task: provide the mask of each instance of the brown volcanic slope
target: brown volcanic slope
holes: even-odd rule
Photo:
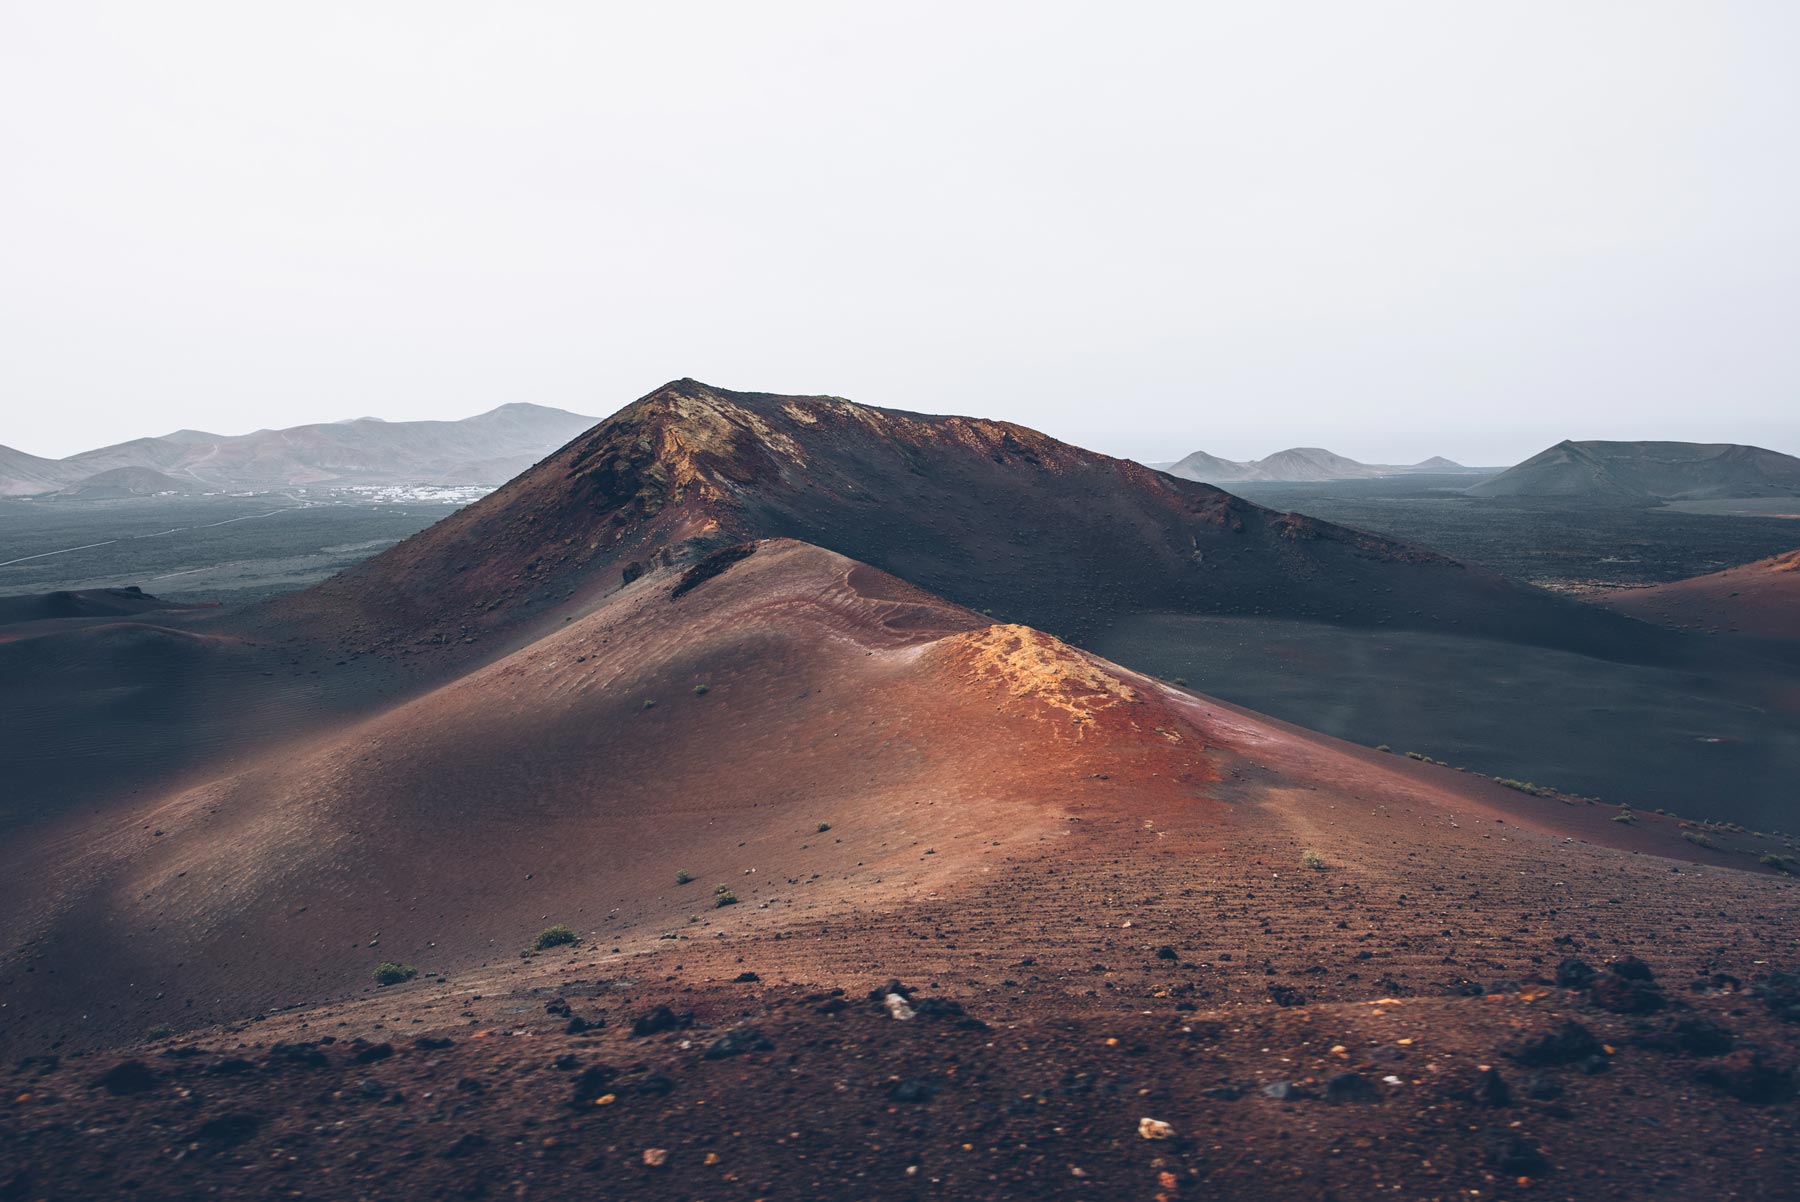
[[[829,551],[777,539],[702,580],[698,570],[657,573],[532,645],[423,696],[326,736],[294,741],[202,786],[135,802],[77,828],[14,840],[1,867],[4,946],[20,949],[0,974],[9,1002],[8,1037],[34,1032],[81,1041],[127,1036],[158,1022],[212,1021],[353,990],[378,959],[395,958],[464,970],[514,951],[522,935],[557,917],[639,946],[682,924],[706,896],[671,888],[677,869],[742,885],[744,902],[789,907],[818,895],[826,912],[920,897],[1039,837],[1058,835],[1071,806],[1122,803],[1145,820],[1209,824],[1220,814],[1217,781],[1290,797],[1323,784],[1339,805],[1367,790],[1417,794],[1406,761],[1340,747],[1150,682],[1023,627],[996,625]],[[1420,792],[1420,803],[1492,809],[1515,796],[1461,779]],[[1540,803],[1531,822],[1558,833],[1575,818]],[[1669,830],[1645,847],[1686,851]],[[820,821],[832,824],[831,839],[809,839]]]
[[[955,1197],[1382,1197],[1639,1196],[1683,1188],[1721,1197],[1778,1198],[1798,1163],[1789,1097],[1796,1031],[1730,988],[1792,958],[1797,895],[1789,878],[1731,869],[1759,848],[1723,831],[1694,846],[1669,821],[1519,794],[1472,776],[1352,747],[1153,682],[1019,626],[999,625],[819,547],[774,539],[647,575],[532,643],[390,711],[272,752],[216,781],[5,846],[0,864],[0,1039],[18,1063],[0,1109],[0,1180],[14,1197]],[[1650,958],[1667,992],[1620,983],[1588,994],[1547,984],[1559,959]],[[918,1017],[902,1024],[860,997],[892,975],[919,990]],[[633,1038],[629,1021],[659,1002],[696,1012],[697,1029]],[[155,1023],[190,1031],[171,1056],[155,1045],[97,1057],[69,1053],[138,1037]],[[560,921],[580,932],[579,947],[519,959],[531,933]],[[377,960],[418,964],[425,977],[387,990],[367,985]],[[1594,1038],[1521,1048],[1571,1019]],[[1172,1123],[1176,1139],[1140,1139],[1143,1116]],[[570,1032],[567,1014],[605,1028]]]
[[[834,398],[735,393],[680,380],[630,405],[485,500],[311,591],[278,600],[243,624],[247,637],[334,648],[334,670],[430,683],[519,647],[657,564],[682,564],[743,539],[787,536],[830,548],[995,618],[1040,628],[1144,672],[1201,681],[1209,693],[1371,744],[1387,742],[1490,772],[1680,811],[1777,826],[1800,750],[1785,667],[1530,587],[1428,551],[1300,516],[1278,514],[1212,488],[1070,446],[1010,423],[881,411]],[[1296,629],[1330,651],[1316,677],[1218,671],[1218,647],[1244,645],[1272,664]],[[1745,786],[1713,809],[1706,802],[1723,771]]]
[[[677,868],[718,876],[745,857],[779,880],[805,865],[871,902],[894,891],[880,884],[923,838],[950,842],[1047,829],[1073,769],[1153,772],[1173,790],[1209,781],[1208,759],[1191,740],[1123,733],[1174,721],[1168,703],[1133,690],[1050,638],[1021,628],[995,627],[878,572],[804,544],[774,543],[678,597],[683,575],[663,572],[527,648],[409,703],[330,736],[281,748],[235,774],[56,835],[53,854],[24,837],[8,848],[5,946],[25,949],[4,972],[10,1038],[32,1027],[51,1033],[86,1009],[85,1036],[131,1034],[158,1020],[206,1019],[343,992],[365,979],[376,954],[467,966],[506,954],[549,911],[619,931],[678,923],[707,897],[670,888]],[[792,850],[822,820],[846,830],[806,855]],[[908,873],[908,889],[958,870],[948,855],[942,872]],[[744,901],[760,901],[762,880],[747,880]],[[106,996],[105,1007],[70,1002]]]
[[[532,625],[564,602],[601,595],[650,565],[684,561],[711,548],[763,536],[807,540],[881,568],[964,605],[1080,640],[1135,612],[1261,615],[1483,635],[1624,658],[1656,658],[1670,654],[1667,635],[1422,549],[1297,515],[1275,513],[1213,488],[1071,446],[1012,423],[881,410],[834,398],[728,392],[685,379],[666,386],[614,415],[493,495],[313,590],[276,602],[266,617],[301,631],[358,632],[343,645],[361,652],[449,644]]]
[[[1777,556],[1693,578],[1644,588],[1611,590],[1588,598],[1615,610],[1646,620],[1676,627],[1743,634],[1774,639],[1800,639],[1800,549]]]

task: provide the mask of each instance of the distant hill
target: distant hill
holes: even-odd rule
[[[1387,469],[1372,465],[1367,465],[1321,448],[1290,448],[1270,456],[1259,462],[1258,466],[1273,480],[1290,481],[1333,480],[1387,474]]]
[[[1165,465],[1155,465],[1175,476],[1198,482],[1216,484],[1268,478],[1254,462],[1239,462],[1222,459],[1202,451],[1195,451],[1177,462]]]
[[[1466,467],[1438,455],[1414,465],[1365,464],[1322,448],[1297,447],[1278,452],[1260,460],[1239,462],[1223,459],[1199,450],[1174,463],[1156,466],[1172,475],[1202,483],[1223,484],[1246,482],[1302,482],[1373,478],[1420,473],[1473,474],[1486,470]]]
[[[76,618],[106,618],[130,615],[152,610],[183,608],[177,603],[164,601],[133,586],[118,588],[71,591],[64,590],[43,594],[0,596],[0,626],[16,623]]]
[[[1648,441],[1638,442],[1565,440],[1496,476],[1466,490],[1473,496],[1501,498],[1563,498],[1615,504],[1642,504],[1661,500],[1800,495],[1800,458],[1746,445]]]
[[[535,404],[513,403],[463,420],[395,422],[367,418],[226,436],[191,430],[122,442],[53,461],[0,447],[0,495],[34,495],[94,486],[102,496],[167,490],[147,476],[114,476],[118,472],[154,473],[187,488],[250,489],[301,486],[417,484],[498,484],[512,478],[595,423],[593,418]]]
[[[56,497],[87,500],[116,499],[195,491],[199,486],[191,480],[181,480],[149,467],[118,467],[89,476],[51,494]]]
[[[0,446],[0,496],[20,496],[55,491],[70,481],[71,476],[59,461],[39,457],[8,447]]]

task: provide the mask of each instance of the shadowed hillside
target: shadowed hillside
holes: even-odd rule
[[[1668,442],[1564,441],[1467,490],[1471,495],[1493,498],[1546,499],[1603,504],[1646,504],[1661,500],[1800,495],[1800,459],[1761,448],[1741,445]]]

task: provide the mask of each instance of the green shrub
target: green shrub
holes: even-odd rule
[[[1379,745],[1375,748],[1378,752],[1391,753],[1393,749],[1390,745],[1384,743]]]
[[[692,874],[684,870],[675,873],[676,885],[684,885],[691,882],[694,878]]]
[[[1697,830],[1684,830],[1680,833],[1685,840],[1697,846],[1705,848],[1713,848],[1715,845],[1705,833]]]
[[[539,952],[560,946],[573,945],[579,942],[579,937],[575,931],[565,925],[558,924],[545,929],[534,938],[530,950]]]
[[[1325,860],[1313,850],[1306,850],[1301,857],[1301,865],[1305,868],[1313,870],[1323,870],[1327,866]]]
[[[1407,758],[1420,761],[1426,760],[1426,757],[1421,753],[1409,751],[1405,753]]]
[[[1790,874],[1795,874],[1795,857],[1786,855],[1772,854],[1766,854],[1760,857],[1760,863],[1779,872]]]
[[[1610,820],[1616,823],[1632,824],[1636,821],[1635,816],[1629,807],[1621,807],[1620,813],[1616,815]]]
[[[657,704],[655,700],[651,699],[645,699],[642,704],[642,709],[646,711],[653,709]]]
[[[716,892],[714,902],[715,908],[738,904],[738,900],[734,893],[723,887]]]
[[[388,986],[404,982],[417,976],[419,970],[415,966],[399,964],[391,962],[382,962],[373,971],[373,978],[378,986]]]
[[[1528,781],[1522,781],[1506,778],[1494,777],[1495,782],[1507,788],[1534,796],[1544,796],[1547,790]]]
[[[145,1039],[154,1041],[167,1039],[175,1034],[174,1026],[166,1024],[157,1024],[147,1029],[145,1033]],[[1768,859],[1772,857],[1764,857]]]
[[[694,685],[692,692],[696,696],[703,696],[709,692],[709,686],[703,683]]]
[[[816,828],[817,832],[822,833],[829,831],[831,828],[831,824],[827,822],[819,822]]]

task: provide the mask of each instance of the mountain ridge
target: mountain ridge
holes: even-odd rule
[[[1151,465],[1182,478],[1210,484],[1269,482],[1316,482],[1432,473],[1455,474],[1482,474],[1489,469],[1468,467],[1439,455],[1411,465],[1366,464],[1320,447],[1292,447],[1253,461],[1230,461],[1199,450],[1169,464]]]
[[[1076,639],[1125,612],[1158,608],[1197,613],[1258,613],[1357,624],[1488,631],[1502,638],[1569,642],[1610,654],[1645,641],[1647,629],[1417,546],[1266,508],[1212,487],[1077,447],[1011,422],[875,408],[839,398],[734,392],[684,378],[644,395],[488,497],[311,590],[269,603],[278,620],[388,632],[427,630],[438,643],[462,643],[550,613],[574,597],[604,595],[655,565],[689,562],[728,544],[773,536],[811,542],[899,576],[954,602]]]
[[[189,487],[234,490],[290,487],[407,484],[498,484],[518,474],[542,456],[593,424],[593,418],[527,402],[512,402],[464,419],[391,422],[374,418],[307,424],[228,436],[187,429],[122,442],[51,460],[0,447],[0,495],[38,495],[78,489],[109,472],[144,469],[177,479]]]

